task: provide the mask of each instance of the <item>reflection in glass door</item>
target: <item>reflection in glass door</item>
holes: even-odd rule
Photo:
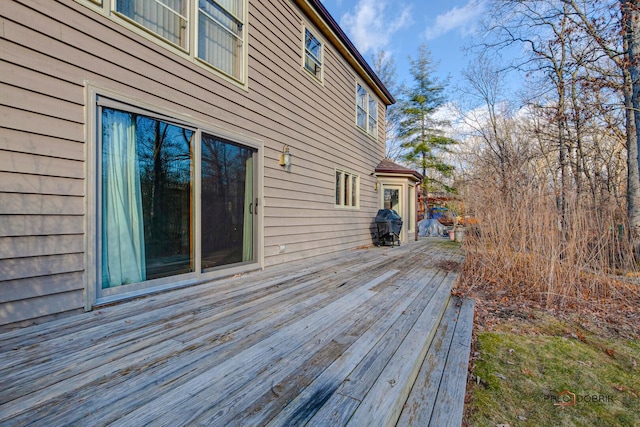
[[[194,131],[153,118],[138,114],[103,107],[101,118],[102,127],[101,180],[102,219],[101,226],[101,288],[106,289],[194,271],[192,204],[192,176],[193,164],[191,152]]]
[[[254,193],[254,156],[256,150],[202,133],[201,199],[201,243],[202,269],[205,270],[226,265],[254,260],[254,218],[256,211]]]
[[[400,196],[399,198],[400,192],[400,188],[392,188],[384,187],[384,209],[390,209],[394,210],[397,214],[402,215],[399,204]]]

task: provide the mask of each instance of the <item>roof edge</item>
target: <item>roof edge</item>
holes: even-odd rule
[[[378,90],[379,94],[384,100],[387,105],[395,104],[396,100],[360,53],[334,19],[328,11],[319,0],[292,0],[304,9],[307,13],[311,10],[315,12],[318,17],[328,26],[325,30],[329,30],[344,47],[347,52],[359,66],[361,70],[356,69],[365,80],[369,80],[369,84],[373,83]]]
[[[417,171],[398,164],[390,160],[385,158],[379,163],[375,169],[376,175],[380,175],[405,176],[409,177],[410,176],[416,179],[416,181],[421,181],[425,178],[422,174]]]

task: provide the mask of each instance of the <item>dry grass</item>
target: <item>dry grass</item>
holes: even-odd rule
[[[505,308],[509,311],[521,310],[527,307],[549,311],[555,314],[582,313],[596,321],[623,323],[626,329],[637,329],[639,323],[640,287],[628,278],[637,274],[637,268],[630,245],[624,233],[623,213],[613,207],[592,211],[576,200],[568,201],[564,222],[555,204],[556,198],[531,190],[521,192],[512,202],[497,195],[483,193],[480,200],[466,201],[467,205],[483,206],[475,210],[480,225],[468,231],[465,239],[466,259],[458,289],[460,293],[475,297],[490,313]]]

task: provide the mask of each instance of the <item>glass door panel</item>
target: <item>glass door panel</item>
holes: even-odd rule
[[[205,270],[225,265],[250,261],[254,261],[254,217],[256,212],[254,194],[254,154],[256,150],[203,133],[202,138],[201,197],[201,244],[202,269]]]
[[[191,130],[143,115],[106,108],[102,108],[102,171],[101,194],[102,216],[101,222],[102,238],[100,263],[102,272],[101,288],[105,289],[194,271],[192,196],[192,139],[195,133]]]
[[[400,189],[392,188],[386,188],[385,186],[384,193],[384,208],[393,210],[400,215],[402,215],[400,210],[399,201]]]

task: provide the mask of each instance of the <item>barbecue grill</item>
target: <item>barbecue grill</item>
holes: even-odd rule
[[[397,243],[399,247],[400,242],[399,238],[402,226],[402,219],[394,210],[388,209],[380,209],[375,217],[375,221],[377,229],[377,236],[378,240],[377,245],[380,246],[390,242],[393,247]]]

